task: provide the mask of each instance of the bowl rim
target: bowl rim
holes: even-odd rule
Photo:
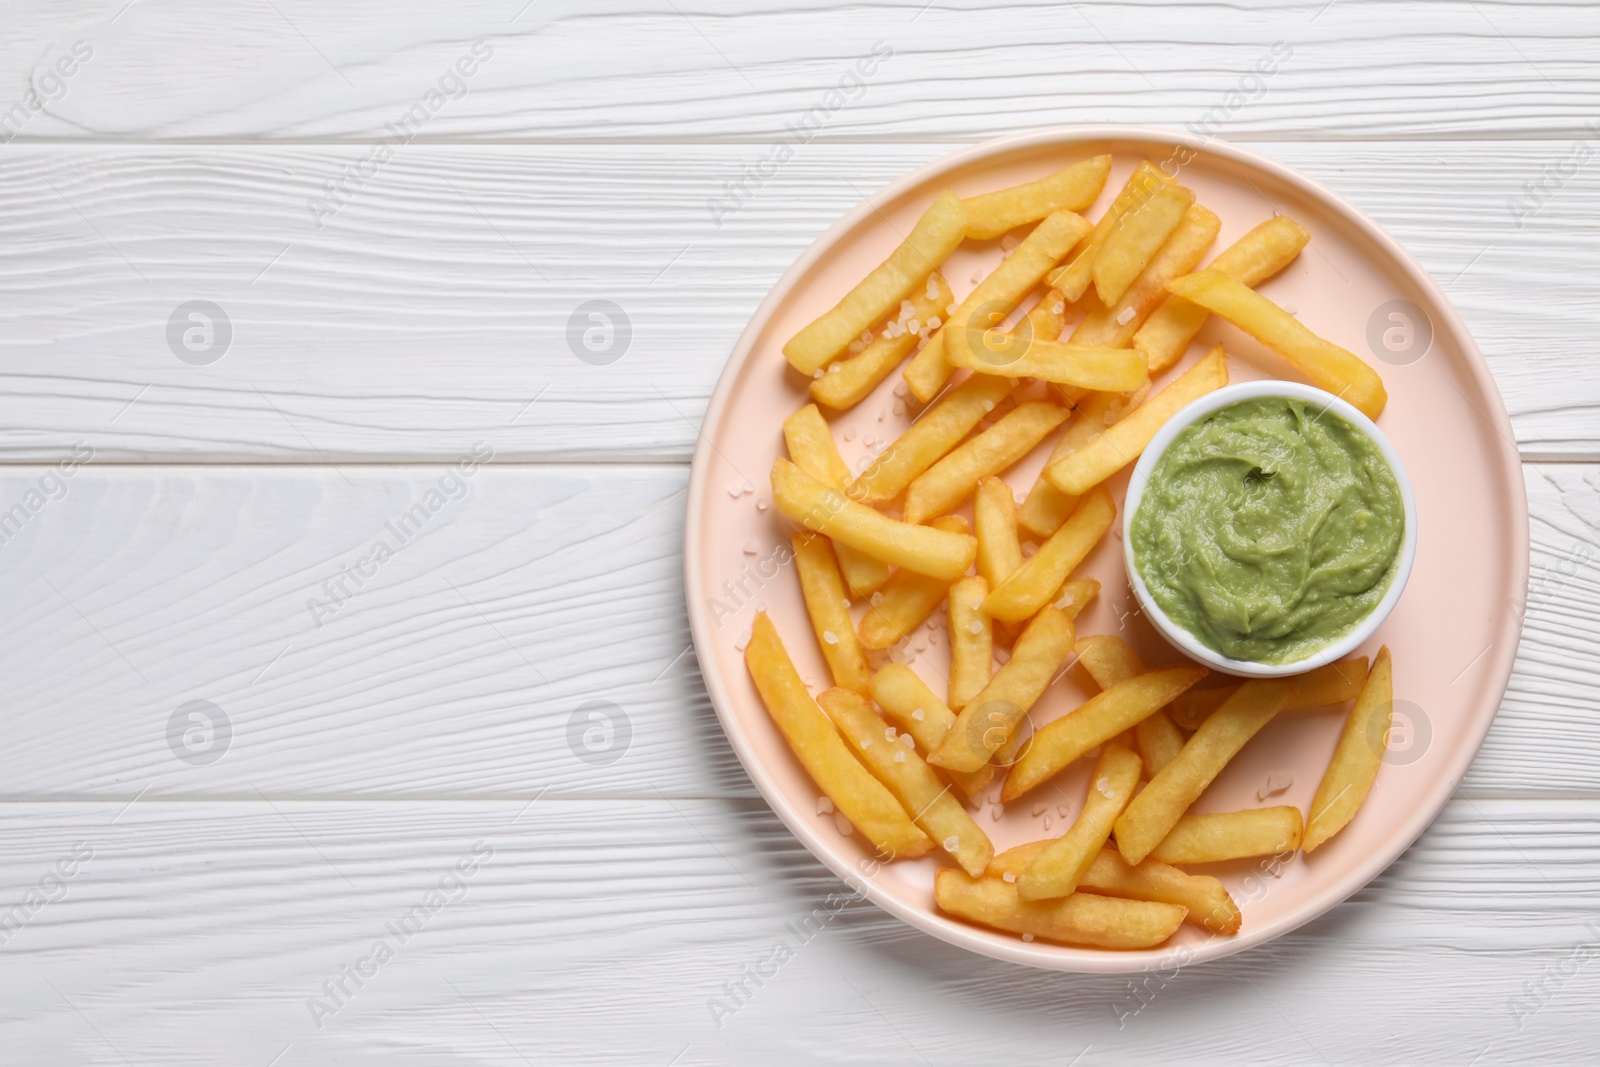
[[[1021,940],[948,917],[929,907],[910,905],[866,877],[790,800],[762,762],[732,708],[735,703],[710,654],[716,630],[696,591],[702,588],[701,559],[691,547],[701,540],[703,499],[710,490],[710,466],[718,451],[704,427],[719,423],[757,339],[795,281],[842,238],[878,210],[876,205],[966,166],[1012,152],[1122,142],[1183,146],[1263,171],[1325,205],[1387,254],[1390,260],[1427,299],[1439,326],[1460,341],[1464,371],[1492,401],[1484,415],[1502,446],[1499,451],[1502,480],[1519,502],[1523,523],[1514,527],[1509,563],[1514,570],[1512,584],[1525,596],[1530,561],[1525,488],[1509,416],[1478,344],[1447,296],[1409,252],[1371,217],[1320,182],[1274,159],[1221,139],[1193,139],[1175,130],[1129,124],[1079,123],[1046,126],[957,148],[872,191],[815,238],[775,283],[752,314],[718,377],[700,427],[686,497],[684,580],[692,643],[716,717],[752,783],[790,833],[822,864],[867,899],[910,926],[954,946],[1000,961],[1046,970],[1107,974],[1137,973],[1181,955],[1186,965],[1215,961],[1275,940],[1323,915],[1370,882],[1414,842],[1439,813],[1481,746],[1495,715],[1490,713],[1474,723],[1460,759],[1440,768],[1437,786],[1366,859],[1288,914],[1227,939],[1213,939],[1192,950],[1185,947],[1116,952]],[[1511,616],[1506,640],[1486,655],[1488,685],[1504,694],[1520,640],[1521,620]]]
[[[1264,379],[1226,385],[1191,402],[1166,421],[1150,441],[1135,464],[1124,500],[1122,551],[1128,580],[1142,609],[1160,634],[1180,652],[1218,671],[1240,677],[1283,677],[1301,674],[1345,657],[1373,636],[1398,603],[1412,570],[1418,541],[1418,515],[1410,478],[1392,442],[1371,419],[1347,402],[1318,387],[1292,381]],[[1284,397],[1304,400],[1345,419],[1378,447],[1397,482],[1402,500],[1405,528],[1394,571],[1384,595],[1361,622],[1344,635],[1303,658],[1280,665],[1232,658],[1211,648],[1170,618],[1150,592],[1136,565],[1131,527],[1151,475],[1178,435],[1205,417],[1239,402],[1269,397]]]

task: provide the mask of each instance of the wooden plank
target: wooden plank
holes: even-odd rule
[[[808,855],[759,801],[546,801],[532,803],[261,801],[7,804],[0,812],[0,898],[13,908],[64,859],[87,856],[7,933],[0,1032],[10,1057],[26,1063],[301,1064],[372,1060],[399,1064],[897,1062],[1025,1061],[1043,1047],[1081,1063],[1267,1060],[1271,1062],[1550,1062],[1592,1047],[1600,972],[1592,963],[1600,904],[1600,855],[1592,839],[1596,800],[1456,802],[1397,864],[1333,913],[1261,949],[1203,968],[1121,979],[1042,973],[986,960],[939,943],[862,902],[832,897],[846,888]],[[802,943],[788,928],[811,916],[820,930]],[[758,989],[745,972],[758,964],[770,972]],[[726,987],[742,980],[750,995],[734,1002]],[[781,940],[793,957],[768,967]]]
[[[449,468],[178,468],[83,467],[0,548],[0,661],[11,731],[0,751],[0,798],[145,797],[436,796],[752,797],[754,793],[712,713],[690,649],[680,569],[685,476],[683,467],[507,468],[494,459],[459,481]],[[1600,467],[1558,464],[1528,468],[1535,570],[1520,661],[1499,719],[1462,789],[1471,797],[1600,794],[1600,738],[1592,728],[1600,622],[1596,614]],[[233,730],[223,757],[210,763],[179,758],[185,728],[205,756],[204,723],[180,714],[177,740],[168,741],[171,718],[194,700],[220,706]],[[41,484],[37,467],[0,471],[0,514]],[[415,518],[436,490],[438,511]],[[392,548],[392,559],[377,560],[379,541]],[[729,626],[748,625],[749,603]]]
[[[375,0],[328,6],[289,0],[242,4],[225,19],[204,18],[182,5],[142,4],[124,12],[121,0],[32,0],[8,18],[8,46],[0,54],[0,100],[22,99],[31,86],[44,105],[19,129],[23,138],[381,138],[484,41],[470,76],[446,83],[415,131],[428,139],[527,140],[705,139],[970,140],[1061,122],[1104,121],[1220,129],[1232,137],[1396,137],[1569,135],[1594,118],[1600,16],[1590,5],[1565,3],[1394,4],[1373,0],[1301,0],[1244,6],[1215,2],[1175,5],[1136,0],[1073,7],[1032,0],[996,7],[972,0],[937,3],[790,3],[556,2],[533,5],[474,0],[399,17]],[[93,55],[60,83],[45,76],[81,39]]]
[[[305,461],[439,460],[488,435],[504,458],[536,460],[687,459],[716,377],[744,324],[779,275],[817,234],[871,190],[948,149],[922,143],[861,148],[813,145],[790,161],[737,212],[714,221],[706,201],[763,155],[751,146],[410,147],[397,155],[317,229],[307,203],[368,150],[351,147],[10,147],[0,168],[0,459],[53,460],[81,439],[106,460]],[[1582,169],[1520,226],[1507,201],[1565,151],[1546,142],[1322,145],[1299,142],[1262,145],[1263,150],[1324,180],[1391,229],[1447,287],[1488,354],[1528,458],[1600,458],[1600,377],[1590,356],[1586,279],[1600,272],[1600,222],[1588,208],[1600,193],[1600,168]],[[629,345],[607,366],[580,359],[585,302],[612,300],[629,320]],[[178,358],[189,300],[220,305],[232,331],[219,361],[199,366]]]

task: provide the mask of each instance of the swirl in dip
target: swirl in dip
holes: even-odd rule
[[[1151,473],[1129,531],[1135,565],[1148,590],[1167,616],[1206,646],[1234,659],[1281,665],[1305,659],[1357,627],[1383,597],[1393,578],[1406,530],[1400,486],[1378,447],[1366,434],[1336,414],[1296,397],[1262,397],[1238,401],[1198,420],[1175,437]]]

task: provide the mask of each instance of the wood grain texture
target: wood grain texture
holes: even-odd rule
[[[1334,912],[1259,950],[1211,965],[1126,979],[1041,973],[981,959],[916,932],[864,902],[829,901],[846,888],[807,853],[759,801],[262,802],[7,804],[0,812],[0,900],[13,907],[63,856],[92,852],[48,902],[9,932],[0,1036],[15,1063],[278,1064],[897,1063],[1035,1062],[1041,1049],[1080,1065],[1140,1062],[1523,1063],[1573,1059],[1593,1036],[1600,972],[1589,958],[1600,935],[1600,855],[1591,836],[1600,801],[1456,801],[1394,866]],[[712,1004],[787,936],[793,955],[732,1013],[713,1017]],[[402,943],[392,927],[437,889],[443,898]],[[799,945],[785,926],[817,913],[821,932]],[[365,966],[382,940],[394,957]],[[463,858],[477,868],[440,883]],[[344,980],[346,993],[333,1000],[323,985]],[[313,1018],[313,997],[338,1010]]]
[[[814,145],[791,160],[737,212],[714,222],[706,201],[763,154],[750,146],[411,147],[396,155],[317,228],[306,203],[367,151],[351,147],[10,147],[0,163],[0,459],[52,459],[81,439],[105,459],[184,462],[435,460],[454,456],[463,442],[491,436],[501,457],[531,460],[688,459],[714,382],[745,323],[780,274],[818,234],[872,190],[948,149],[923,143],[862,148]],[[1514,218],[1507,201],[1566,150],[1546,142],[1331,145],[1300,142],[1261,144],[1262,151],[1323,180],[1394,232],[1446,288],[1481,342],[1529,459],[1600,458],[1600,378],[1590,358],[1589,279],[1600,270],[1600,166],[1578,171],[1534,216]],[[220,361],[199,367],[179,360],[168,342],[168,322],[183,302],[214,301],[231,321],[232,342]],[[609,366],[584,362],[568,332],[588,328],[580,304],[613,300],[631,323],[630,344]]]
[[[0,677],[7,678],[11,731],[0,753],[0,798],[153,797],[495,796],[748,797],[756,795],[721,732],[695,667],[683,602],[681,551],[685,470],[671,467],[496,467],[479,467],[457,500],[446,481],[438,509],[403,546],[396,525],[452,475],[447,468],[82,468],[0,551]],[[1535,558],[1520,659],[1499,718],[1462,788],[1471,797],[1600,795],[1600,736],[1593,727],[1600,624],[1592,607],[1600,581],[1600,466],[1554,465],[1527,469]],[[215,763],[194,766],[174,756],[167,730],[173,712],[194,699],[216,703],[232,723],[231,748]],[[37,469],[12,467],[0,475],[0,513],[38,484]],[[592,700],[612,723],[596,720],[599,758],[589,763],[580,752]],[[392,560],[364,564],[380,541],[395,549]],[[728,624],[730,636],[748,623],[748,606]]]
[[[772,140],[811,113],[828,140],[971,140],[1060,122],[1217,123],[1231,137],[1314,136],[1335,138],[1569,135],[1594,118],[1600,71],[1592,44],[1600,14],[1585,3],[1394,4],[1373,0],[1179,4],[1157,0],[1064,6],[1039,0],[992,5],[976,0],[850,4],[827,2],[515,2],[474,0],[402,17],[375,0],[321,6],[304,0],[252,0],[232,6],[224,19],[196,0],[125,7],[123,0],[32,0],[7,18],[16,42],[0,52],[0,99],[19,98],[31,87],[49,102],[20,132],[25,138],[378,138],[481,38],[493,53],[454,99],[442,100],[422,130],[427,138],[494,140]],[[44,78],[53,60],[79,39],[93,47],[93,58],[59,88]],[[1288,54],[1260,84],[1241,81],[1277,45]],[[874,48],[890,55],[865,78],[839,85]]]

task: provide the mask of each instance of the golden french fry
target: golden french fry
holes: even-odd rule
[[[852,500],[844,494],[807,475],[794,464],[780,457],[774,463],[771,475],[774,503],[778,511],[789,519],[879,559],[930,576],[953,581],[969,568],[976,557],[976,539],[969,535],[898,522]]]
[[[1311,237],[1303,226],[1286,216],[1276,215],[1251,230],[1213,260],[1208,269],[1220,271],[1253,288],[1280,272],[1294,260]],[[1133,336],[1133,345],[1145,354],[1152,375],[1160,373],[1180,360],[1210,314],[1207,310],[1181,297],[1171,295],[1149,317]]]
[[[1045,218],[1016,249],[963,299],[942,328],[906,367],[903,376],[915,396],[924,403],[934,397],[953,371],[952,356],[962,355],[1005,318],[1045,275],[1091,228],[1085,219],[1070,211],[1058,211]]]
[[[943,868],[936,875],[935,898],[940,909],[953,916],[996,929],[1063,943],[1113,949],[1143,949],[1160,945],[1183,923],[1187,909],[1172,904],[1083,893],[1056,900],[1033,902],[1021,900],[1014,885],[997,878],[974,878],[958,870]]]
[[[859,629],[861,644],[868,649],[886,649],[908,635],[924,622],[945,598],[950,586],[950,580],[933,577],[902,568],[890,578],[863,617]],[[958,516],[942,516],[931,524],[933,529],[965,535],[968,531],[967,522]]]
[[[837,687],[821,694],[817,701],[871,772],[893,793],[923,831],[970,874],[980,875],[993,855],[993,845],[945,784],[914,750],[898,740],[888,739],[894,732],[858,693]]]
[[[1242,684],[1238,692],[1203,723],[1178,756],[1151,780],[1117,821],[1115,832],[1118,849],[1131,863],[1141,862],[1165,838],[1185,812],[1245,743],[1279,711],[1292,687],[1284,679],[1252,679]]]
[[[1074,641],[1073,622],[1061,611],[1046,605],[1018,638],[1009,661],[996,672],[987,686],[968,703],[928,761],[951,770],[976,772],[1008,741],[1061,666]]]
[[[1187,740],[1163,708],[1135,725],[1134,732],[1136,745],[1147,773],[1152,777],[1163,769],[1178,756]]]
[[[999,477],[980,478],[974,502],[974,524],[978,545],[977,569],[991,587],[999,584],[1023,561],[1018,537],[1015,499],[1009,485]]]
[[[1033,741],[1009,774],[1001,798],[1007,803],[1055,775],[1095,746],[1110,740],[1167,704],[1173,697],[1189,688],[1207,674],[1205,668],[1192,665],[1149,670],[1114,684],[1065,715],[1052,721],[1034,734]]]
[[[838,568],[832,543],[825,537],[807,532],[798,532],[792,537],[795,561],[805,603],[818,642],[836,685],[864,693],[870,690],[871,672],[857,638],[846,603],[843,581]]]
[[[1363,687],[1368,671],[1368,657],[1361,656],[1328,664],[1292,678],[1293,688],[1279,714],[1304,712],[1355,699]],[[1174,722],[1186,729],[1194,729],[1238,689],[1234,686],[1190,691],[1176,699],[1168,710]]]
[[[1112,635],[1091,635],[1080,639],[1075,646],[1078,661],[1092,677],[1098,687],[1105,690],[1144,672],[1144,666],[1135,652],[1126,642]]]
[[[1100,591],[1101,583],[1095,579],[1066,581],[1062,586],[1053,605],[1074,620]]]
[[[847,488],[850,498],[868,504],[883,504],[894,500],[911,482],[959,444],[986,414],[991,412],[1010,395],[1013,383],[991,376],[973,375],[924,412],[907,430],[875,459]]]
[[[1195,198],[1192,190],[1176,185],[1166,185],[1152,191],[1140,206],[1126,214],[1108,236],[1095,258],[1092,273],[1098,298],[1107,307],[1115,306],[1130,285],[1149,264],[1161,247],[1178,227]]]
[[[1336,749],[1312,802],[1310,822],[1304,840],[1305,851],[1309,853],[1340,831],[1354,816],[1366,799],[1386,751],[1393,706],[1391,655],[1385,645],[1380,649],[1354,707],[1347,718]]]
[[[1387,395],[1380,376],[1372,367],[1351,352],[1315,334],[1290,313],[1237,280],[1216,270],[1204,270],[1172,280],[1168,289],[1228,321],[1266,346],[1308,377],[1313,384],[1349,402],[1371,419],[1378,419],[1386,403]]]
[[[1061,424],[1070,413],[1069,409],[1047,402],[1036,401],[1021,404],[988,428],[946,455],[912,482],[907,491],[904,514],[906,522],[920,524],[959,505],[974,491],[981,478],[999,473],[1025,456],[1053,429]]]
[[[1146,389],[1130,395],[1101,392],[1092,393],[1076,405],[1080,417],[1070,423],[1057,441],[1046,466],[1056,464],[1084,447],[1142,403]],[[1061,493],[1041,473],[1018,512],[1019,525],[1037,537],[1046,538],[1055,533],[1071,514],[1077,504],[1077,496]]]
[[[952,191],[943,191],[896,250],[848,293],[836,306],[806,326],[784,345],[783,352],[790,365],[803,374],[812,375],[840,356],[861,333],[886,318],[960,243],[965,236],[966,210]]]
[[[854,826],[873,843],[881,855],[919,856],[933,847],[933,842],[914,824],[894,796],[863,767],[808,692],[765,611],[756,615],[744,661],[770,714],[796,756],[817,785]]]
[[[960,578],[949,590],[949,643],[950,647],[949,706],[958,712],[990,682],[993,665],[993,629],[991,621],[981,610],[981,603],[988,590],[988,584],[982,576]]]
[[[1220,231],[1221,221],[1215,213],[1197,203],[1188,208],[1176,229],[1116,302],[1092,309],[1069,338],[1075,344],[1127,347],[1147,317],[1168,295],[1166,287],[1171,280],[1195,270]],[[1141,360],[1148,364],[1148,358],[1141,352]]]
[[[1076,386],[1091,390],[1130,392],[1149,382],[1145,358],[1136,349],[1060,342],[1035,338],[1027,345],[1017,345],[1002,356],[997,348],[988,350],[985,356],[993,362],[985,362],[985,358],[952,357],[952,362],[965,368],[1009,378],[1031,377],[1054,383]]]
[[[1136,460],[1160,427],[1174,414],[1193,400],[1226,384],[1228,379],[1226,361],[1222,346],[1218,345],[1204,358],[1141,406],[1130,413],[1081,449],[1046,467],[1044,475],[1057,490],[1068,495],[1078,495],[1099,484]]]
[[[1142,161],[1097,224],[1087,240],[1083,242],[1069,263],[1048,275],[1049,284],[1062,292],[1069,302],[1076,302],[1083,296],[1092,278],[1093,265],[1102,247],[1127,214],[1136,209],[1156,190],[1170,183],[1172,179],[1148,161]]]
[[[1084,805],[1076,820],[1063,836],[1051,842],[1017,879],[1018,895],[1024,900],[1042,900],[1064,897],[1075,891],[1089,868],[1109,839],[1115,821],[1131,800],[1140,778],[1141,762],[1135,753],[1117,744],[1110,744],[1100,758],[1092,774]]]
[[[890,664],[878,671],[872,679],[872,697],[894,724],[911,735],[923,752],[932,752],[940,743],[956,720],[956,715],[932,691],[911,668],[903,664]],[[944,771],[953,783],[975,802],[993,779],[994,767],[986,765],[975,772]]]
[[[983,609],[993,617],[1008,622],[1018,622],[1031,616],[1057,592],[1070,574],[1098,543],[1114,521],[1116,508],[1108,491],[1100,486],[1080,501],[1071,518],[986,598]]]
[[[1080,882],[1079,890],[1129,899],[1158,901],[1184,907],[1188,910],[1186,922],[1219,933],[1237,933],[1243,916],[1220,880],[1206,875],[1195,875],[1149,858],[1136,867],[1128,863],[1112,845],[1107,845],[1096,857]],[[1047,839],[1018,845],[995,856],[986,869],[987,876],[1013,881],[1052,842]]]
[[[1187,864],[1217,862],[1257,856],[1293,853],[1300,847],[1303,827],[1302,813],[1294,806],[1275,806],[1224,813],[1185,814],[1149,855],[1152,859],[1171,864]]]
[[[808,404],[788,417],[783,424],[786,446],[796,466],[812,477],[835,489],[845,489],[849,480],[848,469],[838,451],[830,429],[815,404]],[[888,581],[890,573],[889,565],[844,544],[836,547],[837,562],[852,596],[865,597]]]
[[[907,301],[903,301],[899,315],[890,321],[896,325],[894,334],[882,328],[859,353],[847,359],[830,364],[822,377],[812,379],[809,395],[816,402],[837,411],[849,410],[873,391],[899,364],[918,342],[937,330],[954,299],[946,280],[937,270],[927,278],[921,287]]]
[[[1041,179],[994,192],[965,198],[963,204],[967,212],[967,237],[977,240],[988,240],[999,236],[1021,225],[1041,219],[1058,210],[1080,212],[1093,204],[1103,188],[1111,163],[1111,155],[1099,155],[1073,165]]]

